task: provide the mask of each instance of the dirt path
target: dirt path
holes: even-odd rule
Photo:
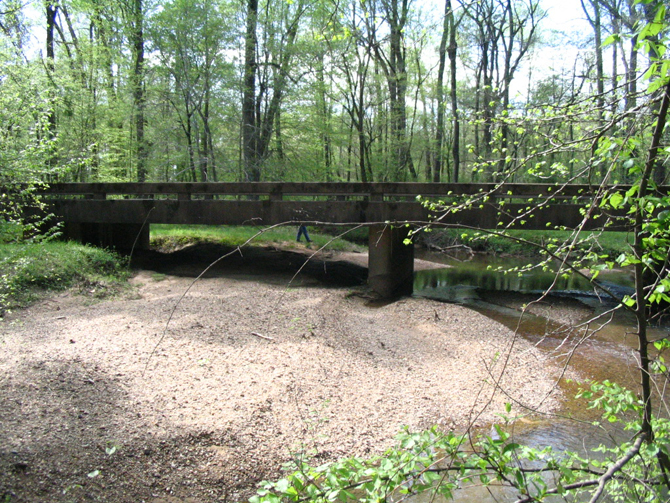
[[[141,271],[133,278],[134,294],[93,304],[86,296],[64,294],[15,313],[0,323],[0,496],[0,500],[15,502],[103,501],[108,502],[192,502],[241,501],[252,493],[258,480],[279,475],[281,464],[303,453],[316,453],[319,462],[352,455],[368,455],[382,451],[403,425],[416,429],[436,424],[448,429],[493,421],[508,399],[492,393],[491,378],[500,374],[503,358],[492,364],[497,352],[505,356],[514,338],[508,329],[466,308],[419,299],[405,299],[379,308],[369,308],[361,297],[347,295],[347,290],[305,284],[287,289],[285,276],[250,278],[232,274],[200,280],[184,298],[165,329],[175,306],[193,278]],[[559,398],[552,391],[556,369],[540,352],[522,340],[515,340],[501,385],[524,404],[546,410],[555,407]]]

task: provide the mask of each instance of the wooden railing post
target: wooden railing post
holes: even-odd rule
[[[370,192],[370,201],[373,202],[383,202],[384,200],[384,192],[373,187],[371,191]]]

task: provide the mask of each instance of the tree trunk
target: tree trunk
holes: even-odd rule
[[[256,106],[256,77],[257,65],[256,61],[257,41],[256,31],[258,14],[258,0],[247,0],[247,18],[245,40],[244,81],[242,110],[243,148],[244,170],[247,181],[260,181],[261,176],[258,155],[258,142],[259,134],[257,125]]]
[[[359,105],[357,109],[357,115],[355,121],[355,126],[357,130],[359,143],[359,158],[360,180],[363,182],[368,182],[366,166],[367,154],[367,144],[365,136],[365,115],[363,106],[364,94],[364,85],[359,86]]]
[[[460,122],[457,95],[457,57],[456,24],[454,18],[454,12],[451,4],[451,0],[446,0],[449,23],[449,39],[448,54],[450,62],[450,95],[453,125],[452,142],[453,176],[453,182],[458,183],[460,174]]]
[[[212,134],[210,126],[210,97],[211,93],[210,89],[209,74],[207,78],[203,110],[201,115],[201,119],[203,124],[203,136],[202,141],[206,155],[208,179],[213,181],[217,181],[216,163]]]
[[[275,115],[275,123],[274,127],[275,135],[275,150],[277,159],[280,161],[280,164],[283,164],[284,158],[285,160],[283,141],[282,130],[282,120],[281,112],[282,111],[278,110]]]
[[[440,182],[443,163],[443,155],[445,107],[444,94],[443,90],[444,84],[444,76],[446,65],[447,47],[447,43],[450,33],[449,13],[451,9],[451,5],[450,0],[445,0],[445,9],[443,21],[443,30],[440,42],[439,51],[439,59],[436,89],[436,103],[437,109],[435,142],[433,152],[433,172],[432,181],[436,183]]]
[[[404,43],[404,33],[407,22],[409,10],[408,0],[391,0],[383,3],[386,19],[389,25],[390,38],[389,52],[388,57],[383,53],[380,46],[376,41],[372,42],[377,61],[381,65],[386,77],[389,91],[391,139],[391,150],[392,168],[394,172],[394,180],[405,179],[407,171],[415,181],[417,176],[413,163],[410,150],[410,143],[407,137],[407,117],[405,100],[407,91],[406,51]],[[376,29],[368,27],[372,34],[376,36]]]
[[[57,4],[48,0],[45,6],[46,10],[46,67],[49,79],[52,83],[55,70],[55,60],[54,33],[56,25],[56,19],[58,8]],[[57,129],[56,114],[53,101],[51,100],[47,114],[47,133],[48,137],[51,142],[55,141]],[[57,161],[55,148],[51,147],[47,160],[50,176],[52,176],[52,170],[57,166]],[[49,91],[53,94],[53,89]]]
[[[316,96],[318,114],[321,116],[321,125],[322,129],[320,135],[323,157],[326,181],[331,181],[332,177],[331,171],[332,167],[332,145],[330,133],[330,110],[327,102],[326,93],[326,85],[324,71],[324,53],[319,51],[316,72],[317,83]]]
[[[192,120],[192,116],[188,115],[186,120],[185,129],[185,134],[187,142],[187,148],[189,163],[189,171],[191,174],[191,182],[197,182],[197,174],[195,160],[195,148],[193,144]]]
[[[588,0],[593,8],[593,14],[590,13],[583,0],[581,0],[582,8],[586,16],[594,31],[594,47],[596,58],[596,82],[597,94],[596,98],[597,112],[597,121],[602,125],[604,108],[604,70],[602,46],[601,12],[600,9],[600,0]]]
[[[619,44],[615,43],[612,46],[612,67],[610,79],[612,89],[614,93],[619,84],[619,75],[618,71],[619,63]],[[613,34],[620,34],[620,29],[618,21],[614,16],[611,20]],[[612,115],[616,114],[619,99],[612,99],[610,106],[610,112]]]
[[[406,53],[404,42],[404,30],[407,23],[408,9],[408,0],[400,0],[400,6],[397,0],[393,0],[391,4],[390,71],[389,83],[391,102],[391,114],[392,140],[395,145],[395,156],[397,160],[397,173],[395,178],[404,180],[407,170],[413,180],[417,180],[417,174],[414,168],[410,150],[410,143],[407,137],[407,113],[406,106],[407,84]]]
[[[635,266],[635,277],[636,303],[635,312],[638,325],[637,330],[642,395],[644,406],[641,429],[647,436],[647,441],[653,441],[652,416],[652,391],[649,349],[648,347],[650,343],[647,337],[648,315],[647,297],[653,292],[655,280],[648,284],[645,280],[646,276],[643,256],[646,252],[645,247],[642,241],[644,237],[643,216],[644,208],[638,206],[635,213],[634,241],[633,248],[637,262]],[[638,202],[648,196],[648,187],[651,180],[656,177],[657,165],[663,163],[658,160],[658,154],[670,107],[670,82],[661,89],[662,95],[662,100],[657,106],[657,120],[641,180],[638,192]]]
[[[146,164],[148,152],[145,140],[145,110],[146,104],[144,74],[145,70],[144,65],[144,30],[143,25],[144,17],[142,0],[133,0],[132,8],[131,31],[131,40],[133,59],[133,94],[135,113],[135,132],[137,148],[137,182],[146,182],[147,172]]]

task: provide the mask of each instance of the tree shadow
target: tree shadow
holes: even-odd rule
[[[125,389],[123,374],[106,372],[94,364],[76,358],[38,361],[20,367],[0,383],[0,480],[0,500],[13,502],[134,501],[161,501],[157,497],[168,497],[170,501],[206,501],[217,500],[237,485],[250,492],[260,478],[268,476],[269,472],[255,471],[249,463],[242,463],[237,471],[240,481],[228,481],[228,472],[211,470],[194,485],[196,473],[219,457],[221,449],[234,453],[247,448],[244,432],[234,432],[224,429],[215,432],[187,433],[166,437],[150,432],[147,420],[141,419]]]

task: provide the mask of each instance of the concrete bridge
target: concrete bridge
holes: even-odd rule
[[[593,197],[594,188],[586,185],[496,184],[372,183],[261,183],[55,183],[43,191],[44,199],[55,216],[64,223],[65,237],[82,242],[128,250],[134,245],[140,249],[149,247],[149,228],[152,223],[267,226],[282,223],[365,224],[370,226],[369,251],[369,285],[380,294],[387,297],[411,293],[413,272],[413,246],[403,244],[409,230],[405,223],[427,222],[432,216],[416,197],[456,203],[470,197],[475,203],[468,208],[442,217],[441,223],[457,226],[494,229],[506,226],[529,229],[547,229],[547,225],[571,229],[583,222],[581,211]],[[589,227],[594,228],[604,223],[604,216],[589,221]],[[537,207],[537,202],[552,199]]]

